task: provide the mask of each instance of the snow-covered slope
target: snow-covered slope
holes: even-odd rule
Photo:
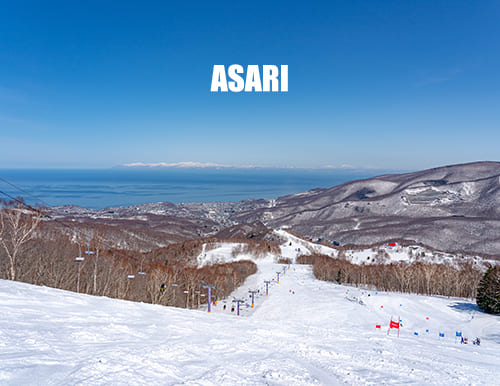
[[[271,259],[259,259],[257,274],[250,276],[233,296],[248,299],[242,306],[240,318],[231,312],[232,298],[220,299],[210,315],[204,310],[185,310],[84,295],[9,281],[0,282],[0,384],[12,385],[39,384],[73,385],[128,384],[171,385],[176,384],[227,385],[242,384],[305,385],[413,383],[418,384],[497,384],[500,374],[500,317],[482,314],[470,300],[373,292],[318,281],[313,277],[310,266],[292,265],[277,285],[277,271],[282,272],[285,266],[277,264]],[[481,346],[455,343],[455,331],[461,331],[469,338],[482,337]],[[391,317],[401,317],[403,323],[399,339],[393,331],[388,337],[387,328]],[[256,307],[251,309],[248,290],[260,290],[255,299]],[[269,296],[265,296],[264,280],[271,280]]]
[[[281,229],[275,229],[273,234],[277,235],[282,242],[280,246],[282,256],[290,258],[292,262],[296,262],[296,257],[303,255],[321,254],[335,258],[341,258],[355,264],[389,264],[404,261],[410,263],[416,262],[442,264],[456,266],[467,262],[483,268],[488,264],[496,264],[497,262],[493,260],[487,260],[475,255],[468,255],[464,254],[456,255],[450,254],[443,251],[437,251],[421,246],[402,246],[397,243],[383,244],[375,248],[358,248],[348,249],[344,248],[342,258],[339,254],[339,249],[332,248],[324,245],[304,240],[291,234],[285,230]],[[232,257],[226,256],[225,261],[230,261]],[[243,257],[238,256],[240,261]]]
[[[245,251],[245,244],[232,242],[217,242],[215,246],[211,249],[207,248],[207,244],[203,244],[201,253],[196,258],[199,267],[206,265],[222,264],[235,261],[246,260],[253,260],[257,258],[272,258],[272,254],[266,254],[262,256],[256,256]]]
[[[282,229],[277,229],[273,231],[282,240],[284,240],[284,243],[280,245],[280,248],[283,256],[288,257],[294,262],[297,256],[304,255],[320,254],[325,255],[332,257],[336,257],[338,255],[338,251],[336,249],[332,248],[319,244],[312,243],[295,236]]]

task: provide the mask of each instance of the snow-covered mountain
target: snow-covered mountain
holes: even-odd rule
[[[478,162],[443,167],[412,173],[383,175],[378,177],[345,183],[328,189],[316,189],[306,192],[270,200],[268,206],[237,213],[232,219],[238,222],[249,222],[259,220],[269,226],[276,227],[287,225],[301,234],[346,244],[368,245],[395,239],[403,239],[425,244],[437,249],[453,252],[471,252],[498,255],[500,246],[500,162]]]
[[[477,162],[467,164],[447,166],[412,173],[384,175],[368,179],[349,182],[327,189],[316,189],[274,199],[247,200],[238,202],[194,203],[175,204],[166,202],[95,210],[68,206],[51,208],[52,218],[75,226],[90,227],[98,224],[106,238],[123,248],[149,250],[175,242],[194,238],[215,236],[220,238],[241,237],[263,237],[269,228],[288,226],[293,230],[311,238],[358,246],[380,244],[388,241],[399,240],[426,245],[438,250],[453,253],[483,254],[498,258],[500,247],[500,162]]]

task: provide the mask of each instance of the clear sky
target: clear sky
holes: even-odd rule
[[[327,165],[403,169],[416,169],[479,160],[500,160],[500,1],[303,1],[265,2],[165,1],[64,1],[0,1],[0,168],[51,167],[108,167],[135,162],[204,162],[231,165],[318,167]],[[210,93],[213,64],[287,64],[289,68],[289,93]]]

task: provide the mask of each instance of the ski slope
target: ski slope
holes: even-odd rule
[[[419,245],[409,246],[403,246],[399,245],[393,246],[383,244],[376,248],[360,249],[344,249],[345,254],[342,258],[354,264],[389,264],[399,262],[415,263],[415,262],[444,264],[457,267],[465,262],[469,262],[485,269],[487,264],[495,265],[498,261],[485,259],[475,255],[469,255],[465,254],[455,255],[447,253],[443,251],[439,252]],[[303,255],[320,254],[336,258],[339,258],[339,250],[320,244],[304,240],[293,235],[282,229],[275,229],[273,232],[285,242],[280,246],[283,256],[288,257],[295,262],[298,256]],[[384,252],[388,255],[384,257],[378,257],[378,251]]]
[[[208,265],[223,264],[243,260],[253,260],[268,257],[266,258],[274,257],[272,254],[268,253],[260,257],[257,257],[250,253],[238,252],[245,247],[246,244],[229,242],[218,242],[214,249],[207,249],[207,243],[203,244],[201,253],[196,258],[198,268]]]
[[[335,257],[339,254],[337,250],[323,245],[310,242],[297,237],[289,233],[283,229],[276,229],[272,231],[278,236],[285,241],[280,247],[283,256],[289,258],[294,262],[298,256],[302,255],[321,254],[326,255],[331,257]]]
[[[275,264],[272,259],[257,260],[258,270],[233,295],[238,298],[246,298],[248,305],[242,304],[240,318],[231,311],[231,298],[219,301],[210,314],[204,310],[188,310],[96,297],[9,281],[0,282],[0,385],[48,384],[53,385],[149,384],[156,385],[194,384],[199,385],[309,385],[409,383],[418,384],[498,384],[500,373],[500,317],[482,314],[470,300],[374,292],[319,281],[314,278],[310,266],[292,265],[277,285],[276,272],[283,270],[283,265]],[[482,338],[481,346],[456,344],[454,334],[458,329],[471,340],[477,336]],[[399,339],[394,331],[388,337],[387,328],[391,316],[401,317],[403,323]],[[255,308],[251,308],[248,289],[262,289],[255,299]],[[265,296],[263,281],[271,278],[269,296]],[[439,339],[438,332],[444,332],[446,337]],[[348,299],[361,299],[364,305]]]

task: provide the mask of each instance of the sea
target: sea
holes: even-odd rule
[[[175,203],[186,202],[207,202],[238,201],[247,199],[274,198],[285,195],[298,193],[317,188],[328,188],[349,181],[371,177],[390,172],[386,170],[364,169],[301,169],[297,168],[281,169],[252,168],[244,169],[229,168],[217,169],[200,168],[152,169],[131,169],[112,168],[108,169],[0,169],[0,198],[9,199],[13,197],[23,197],[28,204],[47,206],[74,205],[96,209],[115,206],[126,206],[167,201]]]

